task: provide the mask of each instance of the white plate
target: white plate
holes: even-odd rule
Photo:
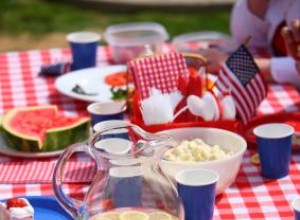
[[[122,71],[126,71],[127,69],[126,65],[111,65],[113,66],[101,67],[96,67],[79,70],[68,73],[57,78],[55,82],[55,86],[58,91],[67,96],[77,99],[90,102],[105,101],[111,101],[112,94],[110,90],[111,86],[107,85],[104,81],[106,76],[114,73]],[[80,85],[80,86],[84,87],[85,91],[92,93],[97,93],[97,95],[85,95],[74,92],[72,90],[76,85]]]
[[[39,158],[52,157],[60,155],[63,151],[63,150],[54,151],[50,152],[35,152],[37,153],[31,152],[23,152],[12,149],[7,147],[1,135],[0,136],[0,153],[10,156],[16,157],[29,158]]]

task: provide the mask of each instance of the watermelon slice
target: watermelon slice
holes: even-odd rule
[[[5,114],[2,119],[2,133],[7,146],[14,149],[27,152],[44,152],[60,150],[65,148],[71,144],[87,140],[89,135],[90,123],[90,117],[79,117],[75,118],[71,117],[66,117],[59,115],[57,107],[53,105],[48,105],[46,106],[41,106],[18,108],[12,109]]]

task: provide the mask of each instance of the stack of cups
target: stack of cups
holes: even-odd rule
[[[110,120],[122,120],[125,118],[126,106],[126,102],[96,102],[98,103],[93,103],[88,106],[87,109],[91,117],[92,126],[93,128],[95,127],[97,123],[104,122]]]

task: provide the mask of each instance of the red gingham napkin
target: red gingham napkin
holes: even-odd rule
[[[35,161],[25,160],[20,161],[8,161],[0,163],[0,181],[3,185],[3,183],[18,183],[16,184],[25,183],[50,183],[52,180],[54,169],[56,164],[56,160]],[[64,173],[63,182],[68,183],[83,183],[92,181],[95,173],[95,165],[89,161],[78,161],[81,159],[76,159],[71,161],[66,164],[65,172]]]
[[[149,95],[149,88],[155,88],[164,93],[169,93],[177,88],[179,76],[181,76],[184,78],[188,78],[189,73],[183,55],[179,53],[172,53],[166,53],[138,59],[130,61],[128,64],[129,71],[133,74],[134,80],[135,85],[138,90],[140,94],[141,99],[146,99]]]

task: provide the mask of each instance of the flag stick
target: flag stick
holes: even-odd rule
[[[244,38],[243,42],[243,46],[244,44],[245,46],[250,42],[251,38],[251,37],[252,36],[248,35]]]

